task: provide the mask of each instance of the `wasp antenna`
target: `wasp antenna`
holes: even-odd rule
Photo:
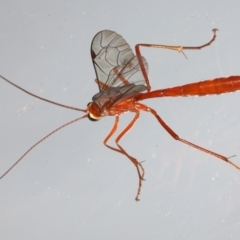
[[[0,75],[1,78],[10,84],[22,91],[30,95],[39,99],[55,105],[66,108],[78,111],[86,112],[86,110],[85,109],[81,109],[69,106],[55,102],[41,97],[34,94],[30,92],[15,84],[6,78]]]
[[[87,114],[83,116],[75,119],[62,125],[51,132],[37,142],[24,153],[7,171],[5,171],[5,173],[0,176],[0,180],[1,179],[9,173],[23,158],[33,149],[39,144],[46,139],[58,131],[67,126],[82,119],[87,117]]]

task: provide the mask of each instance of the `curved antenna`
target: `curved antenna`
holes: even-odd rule
[[[67,126],[82,119],[87,117],[87,114],[83,116],[75,119],[62,125],[51,132],[37,142],[26,151],[12,166],[0,176],[0,180],[10,172],[24,157],[34,148],[43,141],[58,131]]]
[[[4,77],[0,75],[1,78],[10,84],[24,92],[30,95],[39,99],[55,105],[66,108],[71,109],[77,111],[87,112],[86,110],[73,107],[62,104],[46,99],[36,95],[26,90],[15,84],[9,80]]]

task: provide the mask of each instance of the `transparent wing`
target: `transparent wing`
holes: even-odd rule
[[[109,87],[109,88],[94,95],[92,99],[94,101],[93,102],[97,103],[100,109],[104,109],[102,108],[107,107],[109,108],[114,105],[126,99],[128,99],[143,91],[147,90],[147,86],[143,85],[136,85],[133,83],[128,84],[116,87]]]
[[[116,87],[125,85],[133,83],[136,85],[146,85],[145,80],[140,67],[139,62],[137,58],[133,53],[130,47],[124,39],[120,35],[115,32],[107,30],[105,30],[96,34],[92,41],[91,48],[91,53],[92,59],[96,74],[100,92],[105,90],[111,87]],[[148,65],[144,57],[142,57],[142,61],[145,68],[148,73]]]

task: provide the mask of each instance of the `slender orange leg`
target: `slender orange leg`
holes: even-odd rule
[[[147,88],[149,93],[151,90],[150,82],[149,81],[147,72],[142,61],[142,56],[140,51],[140,47],[144,47],[159,48],[173,50],[180,52],[186,57],[186,56],[183,51],[184,50],[199,50],[210,45],[216,38],[216,31],[219,29],[213,29],[213,36],[211,40],[205,44],[204,44],[200,46],[195,46],[191,47],[187,46],[172,46],[168,45],[152,44],[142,44],[142,43],[135,45],[135,51],[138,58],[143,75],[146,81]]]
[[[112,150],[116,151],[128,157],[130,161],[134,164],[137,170],[139,178],[139,185],[136,197],[135,198],[136,201],[139,201],[139,198],[138,198],[140,194],[142,183],[142,181],[144,177],[144,169],[141,164],[141,163],[137,161],[134,157],[130,156],[121,146],[119,143],[120,139],[132,128],[135,122],[136,122],[140,115],[138,110],[132,112],[135,112],[135,115],[133,119],[127,126],[118,136],[115,141],[119,149],[112,147],[107,144],[107,142],[115,132],[117,128],[119,120],[119,116],[116,116],[114,125],[112,129],[104,141],[104,145]]]
[[[104,140],[103,142],[105,146],[109,148],[114,151],[118,152],[125,155],[122,151],[107,144],[108,141],[116,131],[118,126],[119,118],[119,116],[116,116],[115,121],[115,122],[112,129],[108,135]]]
[[[156,117],[158,121],[167,132],[176,140],[184,143],[201,151],[205,152],[214,156],[226,162],[227,162],[239,170],[240,170],[240,167],[229,160],[230,159],[217,153],[213,152],[209,150],[194,144],[186,140],[181,138],[167,125],[157,113],[155,110],[147,106],[140,103],[136,103],[135,105],[138,110],[142,110],[145,111],[150,112]]]
[[[144,174],[145,172],[143,167],[141,163],[136,160],[138,159],[136,159],[131,156],[120,146],[119,142],[122,137],[131,129],[136,121],[139,117],[139,111],[133,111],[136,113],[133,119],[129,124],[119,135],[116,139],[115,141],[117,145],[131,161],[135,166],[137,169],[138,174],[139,178],[139,185],[136,197],[135,198],[136,201],[138,201],[140,200],[139,197],[141,189],[142,183],[142,182],[144,179]],[[139,170],[141,169],[141,171]],[[142,173],[140,172],[142,171]],[[140,166],[140,169],[139,168]]]

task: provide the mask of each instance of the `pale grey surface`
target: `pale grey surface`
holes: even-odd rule
[[[102,141],[112,126],[114,119],[109,117],[95,123],[85,119],[57,133],[30,152],[19,165],[0,182],[0,239],[185,239],[239,239],[240,231],[240,172],[217,159],[175,141],[166,133],[152,116],[143,113],[131,132],[123,139],[122,144],[132,155],[145,162],[146,180],[143,185],[140,203],[134,201],[137,188],[137,176],[135,168],[125,157],[109,150],[103,146]],[[105,29],[113,30],[122,35],[132,47],[139,42],[169,44],[197,45],[208,41],[212,35],[211,28],[219,28],[217,41],[210,47],[198,52],[186,52],[188,59],[175,52],[147,48],[142,51],[149,64],[151,85],[153,89],[158,89],[216,77],[240,74],[239,59],[240,54],[239,1],[100,1],[37,1],[25,1],[2,1],[0,11],[0,74],[32,92],[55,101],[84,108],[96,91],[95,77],[89,51],[92,38],[99,31]],[[240,145],[239,102],[240,92],[213,97],[195,98],[154,99],[144,102],[154,108],[179,135],[193,142],[225,155],[238,155],[233,160],[240,163]],[[56,107],[32,98],[0,80],[0,121],[1,125],[0,144],[0,169],[3,173],[21,154],[42,137],[60,125],[81,115],[76,112]],[[120,127],[124,127],[131,118],[132,114],[126,114],[121,117]]]

